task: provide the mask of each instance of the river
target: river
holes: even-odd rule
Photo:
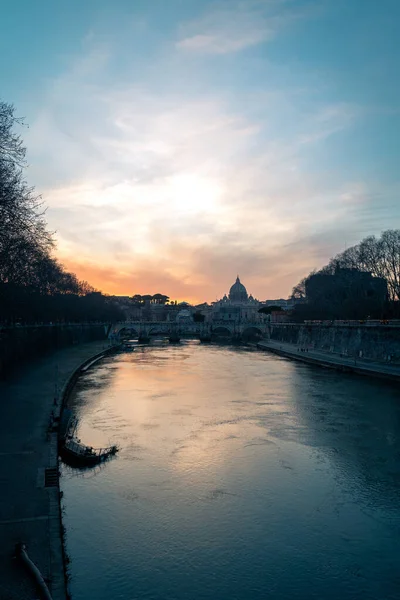
[[[400,400],[397,386],[393,384],[312,367],[251,349],[186,342],[175,346],[159,344],[106,358],[86,372],[79,380],[70,402],[79,417],[79,436],[85,443],[98,447],[116,441],[122,446],[118,455],[102,466],[85,472],[63,466],[61,479],[73,599],[78,600],[225,600],[398,599],[400,587]]]

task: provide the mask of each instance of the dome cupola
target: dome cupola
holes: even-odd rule
[[[243,303],[248,301],[248,296],[247,291],[244,285],[240,281],[239,276],[237,276],[236,282],[231,286],[229,294],[229,298],[231,302]]]

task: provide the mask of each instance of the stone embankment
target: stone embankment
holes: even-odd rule
[[[29,360],[58,350],[65,347],[100,340],[106,340],[109,326],[104,324],[82,323],[76,324],[54,324],[5,327],[0,325],[0,378],[6,376],[10,370]]]
[[[313,348],[308,345],[290,343],[278,341],[270,339],[261,341],[257,345],[258,348],[271,351],[282,356],[319,366],[339,370],[343,372],[352,372],[357,374],[383,378],[396,381],[400,381],[400,365],[374,361],[367,358],[353,357],[335,354],[331,352]]]
[[[16,543],[24,543],[32,560],[37,566],[47,582],[54,600],[66,600],[66,586],[63,554],[58,473],[58,436],[56,428],[52,426],[52,415],[57,417],[61,409],[62,395],[67,392],[79,368],[102,352],[107,352],[107,341],[94,341],[61,349],[26,366],[6,382],[0,382],[0,480],[1,484],[0,507],[0,598],[11,600],[37,597],[34,584],[19,561],[13,557]]]
[[[400,366],[400,323],[393,322],[386,324],[368,322],[364,323],[356,322],[326,322],[322,323],[293,324],[289,323],[270,324],[269,337],[271,341],[293,344],[301,348],[328,353],[335,357],[360,358],[382,363]]]

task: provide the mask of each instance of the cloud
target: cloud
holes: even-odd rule
[[[209,54],[225,54],[238,51],[250,46],[272,39],[273,35],[272,30],[262,29],[251,29],[246,33],[242,31],[240,34],[233,31],[218,32],[206,34],[199,34],[188,37],[181,40],[177,43],[177,48],[198,52],[203,52]]]
[[[334,181],[319,170],[319,149],[335,134],[349,128],[358,116],[358,107],[341,102],[323,102],[314,97],[312,91],[303,91],[302,103],[289,86],[281,91],[266,86],[260,94],[239,91],[236,99],[213,88],[193,95],[189,88],[177,94],[174,78],[159,91],[159,82],[119,80],[109,85],[108,66],[114,50],[94,47],[92,53],[49,84],[40,113],[29,129],[30,172],[49,206],[48,217],[51,228],[57,230],[59,256],[72,271],[108,293],[128,294],[160,291],[178,299],[211,300],[227,291],[238,271],[248,287],[257,297],[285,296],[304,273],[328,260],[345,220],[353,223],[354,199],[366,190],[357,182]],[[248,27],[262,6],[284,7],[284,3],[240,2],[239,12],[253,8]]]
[[[179,39],[176,44],[177,48],[184,51],[206,54],[226,54],[238,52],[246,48],[273,40],[277,34],[295,20],[307,14],[303,6],[302,11],[293,8],[293,2],[278,0],[248,0],[247,2],[230,0],[216,3],[213,8],[197,19],[186,23],[181,26]]]

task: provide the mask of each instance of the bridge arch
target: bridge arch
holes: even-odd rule
[[[132,338],[139,338],[139,332],[134,327],[128,326],[124,326],[119,329],[116,333],[117,337],[122,338],[129,336]]]
[[[222,325],[218,325],[217,327],[213,327],[211,332],[213,336],[214,335],[215,335],[223,337],[227,337],[232,335],[232,331],[231,330],[228,326]]]
[[[242,333],[242,337],[245,338],[260,338],[264,336],[263,332],[259,327],[255,326],[248,326],[243,329]]]
[[[141,336],[150,337],[158,336],[167,337],[174,334],[185,336],[189,335],[194,336],[212,336],[224,338],[237,337],[258,339],[269,335],[268,326],[262,323],[244,322],[235,323],[219,320],[214,322],[202,323],[191,323],[159,322],[129,321],[117,323],[111,327],[109,334],[110,339],[120,339],[128,337],[137,338]]]
[[[158,336],[168,337],[169,333],[167,328],[165,328],[157,326],[153,326],[148,329],[147,334],[149,336]]]

